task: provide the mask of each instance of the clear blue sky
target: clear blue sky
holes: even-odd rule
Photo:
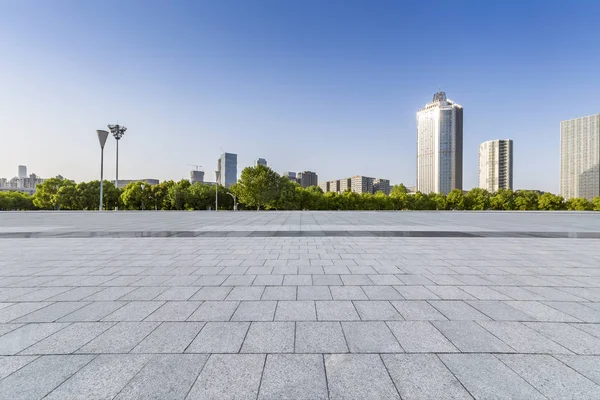
[[[18,163],[45,177],[61,174],[76,180],[91,180],[99,177],[99,148],[94,131],[117,121],[129,128],[120,145],[120,178],[187,178],[190,164],[201,164],[211,180],[221,148],[238,154],[238,171],[263,156],[277,172],[309,170],[317,171],[320,181],[360,174],[391,179],[393,183],[415,184],[416,113],[440,87],[464,108],[464,182],[467,189],[477,185],[478,143],[489,139],[512,138],[515,146],[515,187],[559,191],[559,121],[600,112],[600,54],[599,1],[402,1],[306,0],[122,1],[9,0],[0,2],[0,176],[14,177]],[[105,154],[105,177],[114,178],[115,141],[108,141]]]

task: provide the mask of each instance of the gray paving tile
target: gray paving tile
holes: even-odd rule
[[[400,293],[391,286],[369,286],[363,285],[365,286],[361,286],[363,290],[367,296],[370,300],[402,300],[404,299]]]
[[[187,319],[190,321],[229,321],[240,303],[239,301],[206,301]]]
[[[166,302],[150,301],[132,301],[110,314],[103,318],[103,321],[142,321],[151,314],[163,305]]]
[[[256,286],[257,287],[236,286],[232,290],[227,297],[226,300],[234,301],[249,300],[260,300],[264,291],[264,287]]]
[[[89,304],[70,313],[59,319],[58,322],[96,322],[101,320],[110,314],[111,314],[128,303],[126,302],[102,301],[98,301]]]
[[[104,288],[96,287],[78,287],[71,290],[63,293],[53,297],[49,298],[48,301],[79,301],[100,291]]]
[[[541,393],[549,399],[591,399],[600,395],[600,386],[585,377],[549,355],[532,355],[517,354],[513,355],[496,355],[499,359],[533,386]]]
[[[282,285],[283,281],[283,275],[258,275],[254,281],[253,280],[253,285],[264,286],[278,286]]]
[[[314,301],[279,301],[276,309],[275,318],[276,321],[305,321],[316,320],[316,310]]]
[[[499,339],[520,353],[537,353],[564,354],[571,354],[570,351],[525,325],[519,322],[483,321],[478,323],[480,325]]]
[[[213,301],[224,300],[232,289],[232,287],[202,287],[196,294],[192,296],[189,300]]]
[[[139,287],[133,291],[126,294],[122,296],[119,300],[130,301],[153,300],[158,296],[167,290],[169,288],[163,287]]]
[[[208,400],[213,399],[217,400],[226,399],[256,399],[258,394],[261,377],[265,361],[265,355],[251,354],[213,354],[206,363],[197,380],[186,399],[192,400],[199,399]]]
[[[331,286],[330,289],[333,300],[368,300],[367,296],[362,289],[358,286]]]
[[[33,361],[38,357],[36,356],[0,356],[0,380],[3,379],[22,368]]]
[[[295,353],[345,353],[349,351],[346,343],[340,322],[296,322],[296,332]]]
[[[261,300],[296,300],[297,288],[294,286],[279,286],[277,287],[266,287],[263,293]]]
[[[462,290],[458,287],[454,286],[426,286],[426,288],[444,300],[475,300],[476,298]],[[460,282],[457,283],[460,284]]]
[[[235,353],[239,352],[249,327],[250,322],[208,322],[203,328],[186,350],[187,353]]]
[[[544,399],[545,397],[518,375],[491,354],[443,354],[438,356],[455,376],[476,399],[496,399],[500,400],[509,399],[518,399],[529,400]]]
[[[568,355],[556,355],[555,358],[556,358],[597,384],[600,385],[600,356],[590,356]]]
[[[468,301],[467,303],[495,321],[531,321],[535,319],[529,315],[519,310],[514,308],[503,302],[499,301]]]
[[[360,316],[360,319],[364,321],[400,320],[404,319],[390,303],[389,301],[353,301],[354,304]]]
[[[107,330],[115,324],[111,322],[82,322],[72,324],[42,340],[24,350],[21,354],[41,355],[50,354],[69,354],[74,352]]]
[[[586,355],[584,354],[595,355],[600,354],[600,338],[595,337],[566,323],[553,323],[529,322],[526,325],[577,354]]]
[[[41,399],[92,360],[94,356],[84,355],[62,355],[60,356],[53,355],[40,357],[7,377],[0,382],[0,398],[14,400],[24,400]]]
[[[132,351],[132,353],[183,353],[190,344],[196,337],[204,325],[204,322],[164,322],[153,331],[138,344]]]
[[[188,301],[168,301],[143,320],[146,321],[185,321],[198,309],[202,302]]]
[[[570,315],[576,318],[581,321],[585,322],[594,323],[600,323],[600,308],[594,308],[587,305],[589,303],[570,302],[556,301],[551,302],[545,302],[543,303],[553,308]]]
[[[354,306],[351,301],[315,301],[318,321],[359,321],[360,318]]]
[[[273,321],[277,303],[276,301],[242,301],[231,318],[232,321]]]
[[[330,293],[329,287],[325,286],[298,286],[297,291],[297,300],[331,300],[332,298],[331,291]]]
[[[447,320],[447,318],[433,307],[427,301],[414,301],[392,301],[391,303],[394,307],[401,315],[406,320],[422,321],[433,320]]]
[[[462,352],[487,352],[491,353],[495,352],[506,353],[514,352],[516,351],[484,329],[475,322],[471,321],[433,321],[434,326]]]
[[[325,361],[326,373],[329,390],[329,398],[333,400],[342,399],[346,400],[381,399],[401,399],[379,355],[363,354],[365,355],[351,354],[333,354],[325,356]]]
[[[0,337],[0,355],[14,355],[20,352],[53,334],[68,326],[68,324],[62,323],[47,323],[43,324],[31,323],[32,324],[27,324]]]
[[[112,301],[116,300],[129,293],[137,288],[132,287],[122,286],[117,286],[115,287],[109,287],[99,292],[85,298],[86,301]]]
[[[150,360],[142,369],[123,389],[115,399],[120,400],[152,399],[155,400],[180,400],[184,399],[200,373],[208,358],[208,355],[196,354],[166,354],[153,356]]]
[[[160,324],[157,322],[119,322],[84,346],[77,351],[79,353],[91,353],[95,354],[110,353],[126,353],[130,351],[156,328]]]
[[[407,352],[443,353],[454,352],[458,352],[458,349],[435,328],[430,322],[422,321],[391,321],[386,323],[402,347]]]
[[[150,355],[135,355],[121,354],[119,355],[100,355],[76,373],[50,393],[46,398],[50,400],[89,399],[105,399],[115,397],[120,391],[150,359]]]
[[[287,398],[313,400],[329,398],[327,387],[323,357],[321,355],[303,354],[268,354],[264,369],[262,381],[260,386],[259,399],[277,399]]]
[[[340,277],[344,285],[349,286],[353,286],[372,285],[372,282],[367,275],[358,274],[356,275],[341,275]]]
[[[388,327],[384,322],[378,322],[343,322],[342,327],[351,353],[389,353],[404,352]]]
[[[551,322],[578,322],[579,320],[571,316],[539,302],[535,301],[509,301],[505,302],[512,307],[522,311],[527,314],[532,316],[535,320]]]
[[[598,338],[600,338],[600,324],[578,323],[571,323],[570,325],[587,333]]]
[[[410,300],[433,300],[441,298],[435,294],[425,287],[423,286],[393,286],[405,299]]]
[[[253,322],[248,331],[241,350],[242,353],[291,353],[294,351],[295,331],[295,326],[294,322]]]
[[[446,400],[473,399],[469,393],[439,359],[435,355],[423,354],[384,354],[382,357],[383,361],[389,372],[403,400]]]
[[[428,302],[442,314],[451,321],[483,321],[490,320],[489,317],[463,301],[445,301],[437,300]]]
[[[0,323],[5,323],[13,321],[23,316],[27,315],[52,304],[53,303],[40,302],[35,303],[16,303],[8,307],[4,308],[0,310]]]
[[[1,336],[23,326],[25,324],[18,324],[14,323],[16,324],[0,324],[0,336]]]
[[[154,300],[161,301],[183,301],[188,300],[196,293],[200,290],[202,290],[197,287],[171,287],[166,290],[156,297]]]

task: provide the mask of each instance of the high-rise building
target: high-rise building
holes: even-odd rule
[[[351,191],[352,183],[352,179],[350,178],[339,179],[339,192],[342,192]]]
[[[198,183],[204,183],[204,171],[196,170],[191,170],[190,173],[190,182],[191,184]]]
[[[485,189],[490,192],[495,192],[499,189],[513,189],[513,141],[509,139],[505,140],[492,140],[480,144],[479,149],[479,188]]]
[[[367,177],[363,176],[354,176],[351,178],[351,188],[352,192],[355,192],[360,194],[365,193],[373,193],[373,184],[374,178]]]
[[[283,176],[290,180],[294,181],[295,182],[297,181],[296,174],[296,172],[285,172],[284,171]]]
[[[267,160],[263,158],[258,158],[257,160],[256,158],[254,165],[255,167],[259,165],[261,165],[267,167]]]
[[[386,179],[374,179],[373,184],[373,193],[377,193],[379,191],[383,192],[384,194],[389,195],[391,190],[390,180]]]
[[[316,173],[311,171],[305,171],[301,172],[297,172],[297,178],[298,182],[302,187],[306,188],[312,186],[318,186],[318,177]]]
[[[229,153],[223,153],[218,161],[218,165],[217,169],[219,172],[219,184],[228,188],[232,185],[237,182],[237,154]]]
[[[561,123],[560,191],[561,195],[567,199],[581,197],[586,198],[590,200],[600,195],[600,113],[594,115],[563,121]]]
[[[463,125],[463,107],[446,98],[445,92],[437,92],[430,103],[417,112],[417,190],[426,193],[434,192],[439,193],[447,193],[454,189],[462,189],[462,181]]]
[[[326,193],[330,191],[330,182],[328,181],[324,182],[322,182],[318,185],[322,190],[325,194]]]
[[[23,178],[27,178],[27,167],[24,165],[19,165],[18,168],[18,178],[23,179]]]
[[[337,193],[341,192],[340,191],[340,180],[331,180],[333,181],[329,181],[329,191]]]

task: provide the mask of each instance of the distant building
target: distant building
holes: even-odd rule
[[[140,182],[142,182],[149,185],[155,185],[160,183],[161,182],[157,179],[139,179],[123,180],[119,179],[118,181],[118,185],[116,185],[120,188],[122,188],[126,186],[131,183]]]
[[[296,181],[296,173],[294,172],[285,172],[284,171],[283,176],[290,180],[295,181]]]
[[[318,186],[318,177],[316,173],[311,171],[302,171],[304,172],[299,172],[297,175],[297,180],[300,185],[305,188],[312,186]]]
[[[582,197],[590,200],[600,195],[600,113],[595,115],[562,121],[560,126],[561,132],[560,165],[560,194],[566,199]]]
[[[479,188],[485,189],[490,192],[495,192],[501,189],[513,189],[513,141],[509,139],[506,140],[492,140],[480,144],[479,149]]]
[[[204,171],[196,170],[191,170],[190,173],[190,182],[191,184],[198,183],[204,183]]]
[[[237,154],[231,153],[223,153],[218,161],[219,180],[219,184],[228,188],[237,182]]]
[[[326,182],[320,182],[318,186],[322,189],[324,193],[326,193],[330,191],[330,182],[328,181]]]
[[[360,194],[365,193],[373,193],[373,184],[374,178],[367,177],[363,176],[353,176],[351,179],[351,188],[352,192],[355,192]]]
[[[351,191],[352,183],[352,182],[351,178],[345,178],[339,180],[339,191],[337,192],[342,192]]]
[[[329,189],[328,191],[339,193],[340,191],[340,180],[332,180],[334,181],[329,181]]]
[[[463,107],[446,98],[445,92],[437,92],[430,103],[417,112],[417,190],[424,193],[448,193],[454,189],[462,189],[463,151]]]
[[[261,165],[267,167],[267,160],[263,158],[258,158],[257,160],[256,158],[254,165],[255,167],[259,165]]]
[[[383,192],[384,194],[389,195],[391,190],[390,180],[386,179],[374,179],[373,184],[373,193],[377,193],[379,191]]]
[[[27,178],[27,167],[24,165],[19,165],[18,168],[18,178],[22,179]]]

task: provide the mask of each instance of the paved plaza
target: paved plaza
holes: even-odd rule
[[[149,212],[56,212],[0,213],[0,399],[405,399],[600,399],[600,213],[530,212]]]

